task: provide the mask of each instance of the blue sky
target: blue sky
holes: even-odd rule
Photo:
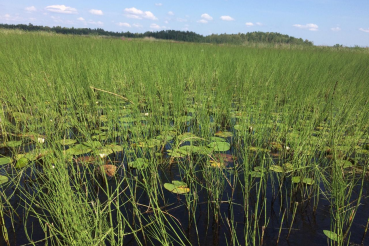
[[[255,31],[272,32],[277,32],[312,41],[317,45],[333,45],[338,43],[347,46],[352,46],[356,45],[369,47],[369,0],[265,0],[261,1],[251,0],[182,0],[107,1],[88,0],[90,1],[62,0],[47,1],[43,0],[26,0],[8,1],[0,0],[0,23],[17,24],[26,24],[31,23],[35,25],[100,28],[111,31],[127,31],[134,32],[156,31],[165,29],[188,30],[204,35],[215,33],[243,33]]]

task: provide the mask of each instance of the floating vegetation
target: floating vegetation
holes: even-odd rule
[[[345,245],[367,245],[369,238],[365,236],[368,228],[369,122],[367,77],[369,69],[369,56],[363,53],[333,50],[319,47],[303,48],[259,48],[161,42],[131,41],[122,43],[121,39],[61,36],[54,34],[10,32],[3,36],[0,29],[0,79],[5,82],[0,85],[0,245],[6,239],[10,245],[44,244],[53,245],[266,245],[295,243]]]
[[[190,192],[190,190],[185,182],[173,180],[172,183],[164,183],[164,188],[168,190],[173,193],[180,194],[184,194]]]

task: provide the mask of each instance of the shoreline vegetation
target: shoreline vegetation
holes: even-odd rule
[[[201,35],[194,32],[188,31],[165,30],[154,32],[148,31],[144,33],[119,32],[107,31],[101,28],[92,29],[90,28],[80,28],[55,26],[51,27],[34,25],[30,23],[29,25],[23,24],[0,24],[0,28],[7,29],[17,29],[27,31],[41,31],[52,32],[62,34],[85,35],[94,35],[110,37],[125,38],[153,38],[157,39],[178,41],[202,43],[225,44],[232,44],[239,45],[251,43],[287,44],[296,45],[313,46],[313,42],[274,32],[255,32],[232,34],[213,34],[206,36]]]
[[[136,39],[130,41],[93,35],[64,35],[51,32],[0,29],[0,245],[14,246],[67,245],[147,246],[156,245],[174,246],[241,245],[369,245],[369,94],[368,83],[369,57],[364,48],[355,53],[342,49],[311,46],[223,45]]]

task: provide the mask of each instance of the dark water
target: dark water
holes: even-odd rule
[[[286,177],[281,187],[275,174],[271,174],[266,183],[267,187],[266,192],[262,192],[260,196],[258,210],[256,209],[257,203],[257,188],[261,181],[259,177],[252,179],[253,187],[248,194],[249,216],[244,213],[245,195],[241,186],[245,174],[241,172],[238,177],[238,183],[234,185],[233,197],[231,187],[225,182],[222,195],[219,199],[219,216],[217,220],[214,214],[214,204],[210,202],[209,193],[198,184],[196,184],[199,192],[195,215],[189,218],[185,196],[174,194],[164,189],[164,198],[160,202],[166,212],[170,214],[167,219],[183,233],[182,240],[186,241],[188,245],[207,245],[211,246],[232,245],[232,240],[230,227],[234,227],[237,239],[236,245],[245,245],[244,237],[247,220],[252,229],[255,222],[253,213],[257,210],[261,214],[255,230],[258,234],[256,244],[269,245],[276,245],[279,236],[279,245],[328,245],[327,239],[322,230],[330,230],[331,220],[330,202],[320,193],[318,207],[314,209],[314,199],[318,198],[306,199],[306,193],[310,191],[308,187],[295,188],[291,183],[291,177]],[[25,245],[33,241],[35,245],[45,245],[44,237],[45,237],[44,229],[40,227],[38,219],[29,214],[24,225],[24,220],[26,213],[25,206],[30,201],[18,191],[10,198],[10,203],[18,215],[10,219],[8,214],[15,214],[8,211],[3,211],[8,232],[10,245]],[[364,232],[369,216],[369,183],[367,179],[364,184],[360,205],[351,227],[349,245],[369,245],[369,235],[363,238]],[[173,180],[183,180],[184,172],[176,163],[168,167],[159,168],[158,172],[162,183],[169,183]],[[140,177],[136,170],[128,170],[127,165],[128,160],[121,152],[109,156],[119,164],[123,164],[132,178],[136,176]],[[137,191],[141,204],[149,205],[149,200],[145,191],[138,187]],[[123,176],[122,168],[116,177],[108,181],[108,187],[113,190],[116,188],[116,178]],[[138,245],[133,236],[126,236],[125,245]],[[351,200],[352,202],[359,198],[359,184],[354,190]],[[202,172],[197,172],[196,177],[202,185],[208,181],[202,176]],[[129,218],[131,209],[129,204],[122,212]],[[12,167],[1,168],[1,174],[12,172]],[[35,178],[31,173],[33,166],[25,172],[29,179]],[[12,154],[5,148],[1,148],[0,153],[8,156]],[[233,174],[229,171],[223,171],[227,178],[233,180]],[[15,191],[9,187],[5,192],[6,197],[10,196]],[[102,192],[97,195],[102,203],[106,198]],[[294,219],[293,214],[295,203],[290,204],[290,201],[298,202]],[[279,235],[283,213],[285,214],[280,235]],[[32,145],[23,147],[28,151],[33,149]],[[180,221],[180,226],[174,222],[173,217]],[[195,171],[201,170],[201,165],[196,165]],[[235,162],[230,162],[228,167],[234,167]],[[0,245],[6,245],[2,237]],[[263,242],[258,240],[263,233]],[[159,243],[154,241],[153,245],[160,245]],[[129,197],[130,193],[121,195]],[[232,149],[228,154],[234,154]],[[165,154],[162,158],[169,158]],[[22,186],[26,185],[23,179]],[[232,220],[234,225],[229,225]],[[322,184],[320,189],[324,191]],[[142,240],[142,234],[138,233]],[[168,150],[171,145],[167,145]],[[238,162],[243,162],[239,158]],[[232,201],[230,206],[230,196]],[[130,222],[134,222],[131,217]]]

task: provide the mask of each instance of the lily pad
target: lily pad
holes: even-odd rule
[[[102,147],[102,146],[101,142],[97,141],[86,141],[88,142],[84,142],[81,144],[92,149],[96,149]]]
[[[353,165],[350,161],[344,160],[337,160],[336,162],[338,166],[342,167],[343,168],[349,168],[353,166]]]
[[[147,148],[154,148],[161,145],[161,141],[157,139],[149,139],[149,140],[141,142],[140,141],[137,145],[138,147]]]
[[[147,159],[143,158],[137,158],[136,160],[128,163],[128,166],[131,168],[140,169],[144,169],[148,167],[149,163]]]
[[[220,137],[212,137],[210,138],[211,142],[226,142],[226,140],[224,138]]]
[[[175,158],[181,158],[186,157],[189,153],[187,151],[178,149],[173,149],[175,150],[167,150],[168,155]]]
[[[281,166],[275,165],[271,165],[269,169],[271,171],[278,173],[283,173],[284,171],[284,170]]]
[[[2,157],[4,158],[0,158],[0,165],[5,165],[11,163],[12,163],[12,159],[9,157]]]
[[[108,145],[106,145],[106,147],[112,149],[114,153],[115,152],[119,152],[123,151],[123,147],[118,145],[112,144]]]
[[[181,116],[177,118],[176,121],[183,123],[187,122],[193,119],[193,117],[191,116]]]
[[[22,145],[22,141],[9,141],[5,143],[4,146],[11,148],[15,148],[20,146]]]
[[[5,176],[1,175],[0,176],[0,185],[5,183],[9,181],[9,178]]]
[[[166,183],[164,184],[164,188],[168,190],[173,193],[180,194],[184,194],[189,192],[190,190],[187,186],[187,184],[183,182],[179,181],[172,181],[172,183]]]
[[[260,178],[264,175],[263,174],[262,172],[261,172],[254,171],[250,172],[251,177],[256,178]]]
[[[338,241],[338,235],[334,232],[327,230],[323,230],[323,233],[330,239],[334,241]]]
[[[70,148],[67,150],[66,151],[67,154],[75,155],[79,155],[86,154],[92,151],[92,148],[89,147],[85,145],[81,144],[78,144],[76,145],[72,148]]]
[[[21,157],[23,158],[20,158],[17,162],[15,166],[15,168],[20,169],[24,167],[28,166],[29,160],[25,157]]]
[[[194,134],[190,132],[185,132],[187,133],[184,133],[178,136],[177,139],[182,142],[183,141],[192,141],[199,140],[200,138]]]
[[[218,131],[220,132],[216,132],[215,135],[216,136],[224,138],[233,137],[233,133],[231,132],[226,132],[228,131],[222,132],[224,131]]]
[[[220,168],[225,168],[226,166],[227,165],[223,162],[221,162],[210,160],[209,162],[211,167]]]
[[[187,187],[187,184],[185,182],[181,181],[173,180],[175,181],[172,181],[173,184],[178,187]]]
[[[113,150],[112,149],[107,147],[102,147],[104,148],[100,148],[94,151],[95,154],[101,156],[99,157],[103,158],[113,153]]]
[[[284,164],[283,165],[284,171],[287,173],[291,172],[295,169],[293,169],[293,165],[290,163],[286,163]]]
[[[251,151],[256,152],[270,152],[268,151],[270,150],[259,147],[250,146],[247,148]]]
[[[229,150],[230,148],[230,144],[226,142],[213,142],[209,144],[208,147],[213,149],[215,151],[220,151],[224,152]]]
[[[57,142],[64,146],[68,145],[72,145],[77,142],[76,140],[72,139],[63,139]]]
[[[108,177],[112,177],[115,176],[116,171],[117,167],[115,165],[111,165],[107,164],[106,165],[102,165],[100,168],[100,170],[102,170]]]
[[[301,178],[300,176],[294,176],[296,177],[292,177],[292,183],[298,183],[302,182],[303,183],[308,185],[312,185],[314,184],[314,180],[311,178],[303,178],[301,182]]]

